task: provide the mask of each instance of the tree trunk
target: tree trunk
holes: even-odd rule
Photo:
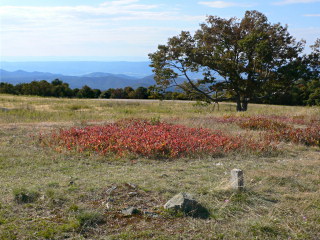
[[[237,106],[236,108],[237,112],[247,111],[248,107],[248,102],[246,98],[242,99],[244,100],[238,99],[237,100]]]
[[[239,98],[237,101],[237,107],[236,108],[237,112],[241,112],[242,110],[241,101]]]
[[[242,102],[242,111],[247,111],[248,107],[248,102],[245,98]]]

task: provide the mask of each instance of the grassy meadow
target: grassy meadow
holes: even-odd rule
[[[320,144],[303,144],[281,140],[273,142],[275,149],[262,152],[241,151],[214,155],[209,154],[190,157],[182,157],[171,159],[132,155],[120,156],[116,154],[103,155],[88,151],[79,152],[75,149],[68,150],[45,146],[39,141],[39,134],[48,134],[59,129],[80,128],[113,123],[123,119],[145,119],[155,124],[162,121],[194,128],[200,127],[214,131],[218,130],[230,136],[246,136],[260,142],[268,131],[264,129],[245,128],[236,121],[256,116],[273,119],[282,119],[282,124],[289,124],[294,128],[307,129],[311,126],[318,130],[320,123],[320,107],[299,107],[259,105],[251,104],[247,112],[236,113],[234,103],[221,103],[218,111],[217,106],[181,101],[97,100],[64,99],[0,95],[0,240],[13,239],[191,239],[292,239],[320,239]],[[197,219],[164,210],[163,205],[173,196],[180,192],[192,193],[197,200],[210,211],[210,219]],[[231,191],[229,184],[230,171],[235,168],[243,169],[245,176],[245,190],[240,192]],[[146,213],[125,217],[120,211],[130,206],[134,206]]]

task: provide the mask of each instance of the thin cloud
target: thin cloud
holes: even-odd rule
[[[310,17],[320,17],[320,14],[306,14],[303,16]]]
[[[82,5],[84,6],[70,6],[64,7],[60,6],[54,7],[38,7],[16,6],[0,6],[0,13],[1,19],[4,24],[9,24],[15,22],[20,22],[25,24],[30,23],[34,23],[48,21],[47,23],[52,23],[61,20],[69,22],[76,21],[89,21],[97,19],[116,20],[122,19],[139,20],[144,20],[148,19],[152,20],[165,21],[173,19],[178,19],[182,21],[186,20],[187,21],[200,18],[197,16],[183,16],[177,11],[160,11],[157,5],[134,4],[139,1],[133,0],[122,0],[120,1],[115,1],[104,3],[96,7]]]
[[[300,39],[306,39],[307,41],[306,47],[307,46],[309,46],[315,43],[316,39],[319,38],[320,27],[308,27],[304,28],[293,28],[289,31],[299,40]],[[305,50],[305,52],[310,52],[310,49],[307,47]]]
[[[206,19],[205,15],[201,16],[181,13],[180,9],[165,8],[163,5],[147,4],[143,4],[137,0],[118,0],[105,2],[99,5],[91,6],[87,5],[46,7],[42,6],[0,6],[1,28],[0,27],[1,45],[5,46],[0,54],[9,56],[14,55],[28,56],[39,55],[70,55],[94,55],[98,56],[119,55],[146,55],[150,52],[155,50],[157,44],[166,42],[168,36],[176,35],[181,31],[186,22],[197,23]],[[175,25],[167,25],[163,26],[163,22],[174,21]],[[194,30],[191,25],[188,30]]]
[[[200,1],[202,2],[198,2],[198,4],[203,5],[214,8],[220,8],[237,7],[251,7],[252,5],[253,4],[240,3],[234,2],[218,1]]]
[[[111,1],[110,3],[110,1],[102,3],[101,6],[108,6],[112,5],[114,6],[125,5],[133,3],[139,2],[139,0],[118,0],[116,1]]]
[[[311,3],[320,2],[320,0],[283,0],[283,1],[271,3],[274,5],[283,5],[298,4],[304,4]]]

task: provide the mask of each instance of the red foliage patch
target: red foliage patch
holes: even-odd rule
[[[264,116],[242,117],[238,117],[230,116],[232,117],[214,118],[214,121],[221,123],[235,123],[240,127],[244,129],[257,130],[262,130],[266,131],[266,141],[282,141],[291,142],[299,144],[303,144],[309,146],[320,146],[320,127],[317,119],[311,119],[310,121],[306,121],[301,118],[288,117],[282,116]],[[292,124],[302,125],[299,128],[295,127]]]
[[[197,128],[190,128],[185,126],[169,124],[164,122],[153,124],[151,122],[143,120],[127,120],[101,126],[90,126],[82,128],[73,128],[51,133],[44,143],[55,146],[61,146],[70,150],[75,149],[80,152],[85,151],[91,151],[103,154],[107,154],[112,153],[121,156],[132,154],[148,157],[165,158],[172,158],[201,155],[206,154],[214,155],[237,150],[245,150],[262,151],[268,148],[267,144],[260,144],[250,140],[245,140],[240,137],[235,137],[227,136],[219,131],[212,131],[207,129]]]
[[[275,130],[271,131],[268,133],[266,138],[270,141],[282,141],[291,142],[299,144],[303,144],[309,146],[319,146],[320,148],[320,126],[312,126],[305,128],[297,128],[289,127],[275,131]]]
[[[271,119],[270,119],[263,117],[255,116],[257,117],[252,117],[245,119],[241,119],[241,120],[237,122],[237,125],[241,127],[241,128],[255,130],[275,130],[287,128],[288,126],[284,123]]]

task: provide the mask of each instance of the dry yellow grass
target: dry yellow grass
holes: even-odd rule
[[[245,116],[261,114],[268,115],[272,114],[310,118],[320,117],[319,108],[250,105],[247,113],[236,113],[231,103],[220,104],[220,111],[209,112],[210,107],[200,107],[188,102],[138,102],[62,99],[0,95],[0,107],[18,109],[0,114],[0,239],[229,239],[320,239],[320,155],[319,148],[302,146],[291,144],[282,144],[280,153],[268,156],[238,155],[228,155],[218,158],[208,157],[201,159],[181,159],[166,161],[154,159],[128,159],[76,153],[59,153],[49,148],[43,148],[29,135],[64,127],[110,122],[124,117],[135,118],[159,118],[172,122],[191,126],[218,129],[232,133],[244,131],[235,125],[212,124],[208,119],[213,116],[222,116],[226,115]],[[164,215],[157,219],[141,217],[123,217],[105,207],[105,191],[113,185],[118,185],[120,190],[129,182],[138,186],[142,203],[139,207],[149,204]],[[210,219],[204,220],[171,215],[160,208],[169,198],[180,191],[193,193],[201,203],[209,209],[211,214]],[[230,170],[234,168],[244,169],[246,190],[240,194],[229,189]],[[40,197],[34,202],[23,204],[16,203],[13,191],[22,188],[39,193]],[[89,218],[93,220],[100,218],[96,211],[108,221],[85,229],[81,225],[79,219]],[[124,208],[128,202],[120,200],[114,204],[114,208]],[[118,196],[126,195],[125,189]]]

